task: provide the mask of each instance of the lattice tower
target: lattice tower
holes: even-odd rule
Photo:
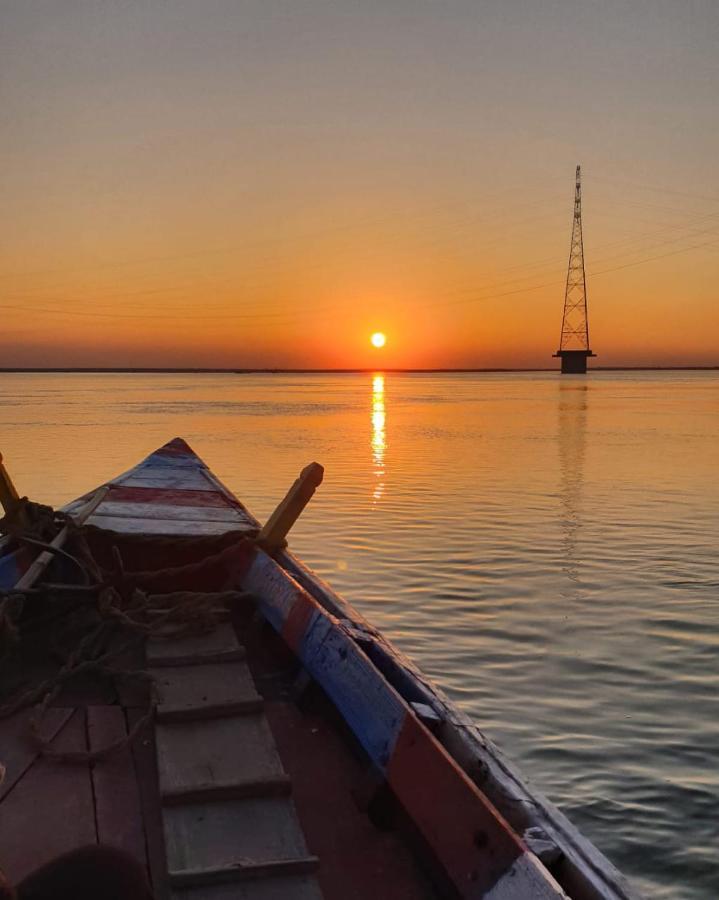
[[[574,210],[571,241],[560,342],[560,350],[590,350],[588,325],[586,281],[584,263],[581,205],[581,168],[578,164],[576,171]]]

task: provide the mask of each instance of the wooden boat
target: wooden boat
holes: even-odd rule
[[[321,468],[307,469],[264,529],[183,440],[175,438],[132,469],[64,508],[70,521],[34,522],[34,539],[20,515],[22,503],[0,462],[0,490],[6,509],[19,511],[0,546],[0,632],[5,636],[1,666],[0,759],[6,770],[0,789],[0,866],[14,882],[57,854],[94,842],[119,846],[147,866],[156,898],[195,900],[335,900],[442,897],[626,900],[636,896],[620,873],[550,803],[528,786],[503,755],[444,694],[350,605],[284,547],[283,536],[321,478]]]

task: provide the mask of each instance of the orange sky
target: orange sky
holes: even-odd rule
[[[599,365],[718,364],[719,193],[714,170],[719,141],[715,103],[719,82],[711,36],[719,23],[718,9],[650,4],[581,4],[477,3],[397,0],[386,5],[309,2],[278,3],[178,0],[172,4],[41,3],[5,5],[0,16],[0,100],[2,104],[3,236],[0,251],[0,365],[316,367],[436,367],[551,366],[558,340],[571,224],[574,165],[582,162],[591,342]],[[374,329],[388,333],[387,347],[377,352],[368,343]]]

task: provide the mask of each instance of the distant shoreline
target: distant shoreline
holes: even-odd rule
[[[304,369],[294,368],[257,368],[153,367],[0,367],[0,374],[36,373],[89,374],[366,374],[370,373],[417,374],[506,373],[559,372],[558,368],[430,368],[423,369],[413,368],[385,368],[380,366],[368,368],[324,369],[310,368]],[[593,371],[600,372],[631,371],[719,371],[719,365],[709,366],[596,366],[589,369],[588,375]]]

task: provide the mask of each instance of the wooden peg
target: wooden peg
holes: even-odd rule
[[[3,463],[3,458],[0,452],[0,503],[1,503],[6,515],[10,515],[17,505],[20,498],[18,493]]]
[[[272,514],[262,529],[257,539],[259,545],[270,552],[282,549],[287,546],[286,536],[323,480],[324,469],[319,463],[312,463],[305,467],[284,498]]]

